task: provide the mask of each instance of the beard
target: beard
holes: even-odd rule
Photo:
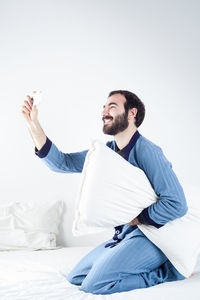
[[[110,124],[104,124],[103,129],[103,133],[106,134],[110,135],[114,135],[118,134],[118,133],[123,131],[127,128],[129,123],[128,122],[128,116],[127,112],[125,112],[123,113],[118,115],[114,118],[112,123]]]

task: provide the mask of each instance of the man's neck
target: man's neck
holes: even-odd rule
[[[137,129],[136,127],[132,128],[130,128],[128,127],[127,129],[122,132],[121,132],[114,136],[114,138],[116,142],[117,146],[120,150],[127,146],[132,137],[133,136]]]

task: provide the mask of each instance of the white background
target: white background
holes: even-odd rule
[[[0,6],[0,160],[0,200],[4,205],[7,201],[38,199],[45,201],[52,199],[61,199],[67,203],[66,219],[62,231],[68,228],[65,240],[65,245],[95,245],[106,238],[106,234],[77,238],[72,236],[71,231],[76,193],[80,178],[79,174],[61,174],[50,171],[34,154],[33,143],[20,110],[26,95],[34,90],[43,90],[44,100],[39,109],[39,118],[46,135],[64,152],[74,152],[88,149],[92,140],[97,138],[104,142],[113,138],[102,134],[101,111],[109,92],[116,89],[127,89],[137,94],[146,105],[146,115],[144,123],[139,128],[140,133],[161,147],[174,169],[181,183],[199,185],[200,153],[199,133],[200,125],[199,117],[200,111],[199,97],[200,67],[200,2],[196,0],[81,0],[15,0],[0,0]]]

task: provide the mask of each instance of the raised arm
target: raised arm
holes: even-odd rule
[[[38,112],[37,107],[33,105],[33,101],[31,97],[27,95],[27,99],[25,100],[21,111],[24,117],[33,140],[35,147],[35,152],[37,156],[41,158],[44,163],[52,170],[56,172],[67,173],[82,172],[82,170],[87,152],[87,150],[81,152],[71,153],[64,153],[59,150],[51,141],[46,135],[43,130],[38,120]]]
[[[28,95],[26,100],[25,100],[21,111],[24,117],[27,124],[28,128],[33,140],[36,147],[39,150],[43,147],[47,139],[45,134],[38,120],[38,112],[37,107],[33,105],[33,101],[31,97],[29,96]]]

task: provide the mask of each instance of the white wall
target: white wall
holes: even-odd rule
[[[173,164],[174,169],[182,183],[199,185],[200,153],[199,135],[200,121],[199,89],[200,61],[199,57],[200,49],[199,34],[200,20],[199,16],[200,4],[199,0],[120,0],[81,0],[77,1],[51,0],[1,0],[0,5],[0,129],[1,136],[0,175],[0,201],[5,203],[14,199],[31,199],[37,197],[42,200],[61,199],[67,201],[67,219],[64,226],[69,228],[66,238],[68,245],[95,245],[106,238],[106,234],[79,238],[73,237],[70,230],[73,217],[74,203],[80,174],[56,174],[47,169],[35,155],[32,141],[20,112],[20,108],[27,93],[40,88],[44,94],[44,101],[39,110],[39,118],[48,137],[65,153],[87,149],[92,139],[97,138],[106,142],[110,137],[102,134],[101,110],[109,92],[115,89],[126,89],[136,93],[146,105],[146,119],[138,131],[162,147],[167,157]]]

